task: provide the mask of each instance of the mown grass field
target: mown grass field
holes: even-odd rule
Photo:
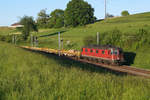
[[[74,61],[66,60],[60,58],[55,56],[33,52],[27,51],[23,49],[16,47],[13,45],[1,42],[0,43],[0,96],[0,100],[150,100],[150,80],[131,76],[122,75],[101,69],[95,67],[87,64],[75,63]]]

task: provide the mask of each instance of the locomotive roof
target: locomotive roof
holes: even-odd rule
[[[88,45],[90,46],[86,46],[82,48],[89,48],[102,49],[117,49],[121,50],[123,49],[115,46],[109,45]]]

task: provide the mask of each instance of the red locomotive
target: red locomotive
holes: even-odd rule
[[[81,57],[84,59],[95,61],[101,63],[115,65],[120,65],[124,62],[123,51],[121,48],[116,47],[108,45],[109,46],[98,46],[94,45],[96,46],[92,45],[94,46],[90,46],[84,47],[82,48]]]

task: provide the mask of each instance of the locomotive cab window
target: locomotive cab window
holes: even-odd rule
[[[96,49],[96,53],[99,53],[98,49],[97,51]]]
[[[86,50],[85,48],[85,52],[88,52],[87,48]]]
[[[93,51],[91,48],[90,52],[92,53]]]
[[[118,54],[118,50],[115,50],[114,53],[116,56]]]
[[[105,54],[105,52],[106,51],[102,50],[102,54]]]

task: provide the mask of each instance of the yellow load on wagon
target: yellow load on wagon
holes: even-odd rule
[[[22,48],[25,48],[31,50],[44,52],[49,53],[55,54],[59,54],[60,51],[60,55],[62,55],[72,57],[80,57],[81,53],[80,51],[74,50],[59,50],[47,48],[43,48],[33,47],[26,46],[22,46]]]

